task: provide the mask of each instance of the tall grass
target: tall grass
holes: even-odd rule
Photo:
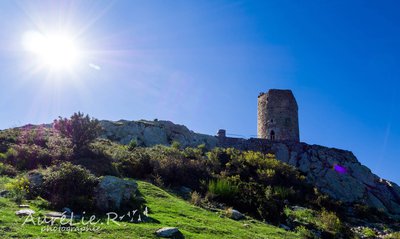
[[[208,191],[212,194],[219,197],[224,198],[230,198],[234,196],[238,193],[238,186],[229,181],[225,179],[220,179],[216,180],[213,180],[209,182],[208,187]]]

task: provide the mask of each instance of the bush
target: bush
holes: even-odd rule
[[[8,164],[0,163],[0,175],[3,175],[13,177],[17,175],[17,170],[12,166]]]
[[[29,127],[22,128],[20,131],[20,135],[17,143],[10,146],[5,154],[5,162],[10,164],[20,170],[30,170],[35,169],[41,166],[50,166],[55,160],[70,160],[72,153],[72,145],[70,140],[61,137],[51,129],[40,126],[35,128]]]
[[[342,224],[340,220],[334,212],[331,212],[324,210],[323,209],[319,217],[319,221],[321,228],[325,230],[334,234],[338,233],[340,232],[342,228]]]
[[[133,151],[137,146],[137,140],[133,139],[129,142],[128,146],[127,146],[129,151]]]
[[[43,185],[44,189],[44,193],[43,197],[50,201],[52,206],[60,208],[63,207],[69,207],[75,209],[89,210],[93,208],[93,189],[98,183],[98,178],[97,178],[87,170],[80,166],[74,165],[68,162],[48,168],[44,175],[44,180]]]
[[[117,160],[115,164],[116,168],[120,174],[126,177],[137,178],[145,178],[153,173],[153,168],[150,157],[147,153],[145,149],[137,148],[131,152],[121,149],[116,149],[113,153],[113,158]]]
[[[202,201],[201,195],[197,192],[195,191],[191,193],[191,195],[190,202],[195,205],[198,206],[200,206]]]
[[[208,179],[209,175],[204,160],[188,159],[184,157],[182,151],[174,148],[162,146],[156,146],[151,148],[146,151],[151,159],[151,163],[153,171],[152,174],[155,175],[159,175],[162,179],[166,186],[170,185],[177,186],[186,186],[191,188],[195,190],[198,190],[200,186],[199,181],[204,179]]]
[[[295,220],[304,224],[316,224],[318,219],[314,210],[306,208],[293,210],[287,207],[285,207],[284,212],[285,215],[293,221],[295,221]]]
[[[54,129],[58,131],[61,135],[67,138],[71,139],[75,152],[77,152],[89,144],[93,140],[97,137],[101,130],[101,128],[98,120],[91,118],[87,115],[85,117],[83,113],[78,112],[71,116],[70,119],[58,117],[60,118],[58,120],[54,120],[53,125]]]
[[[172,148],[179,150],[181,148],[181,144],[177,141],[173,141],[171,145]]]
[[[366,227],[365,226],[362,230],[362,233],[365,237],[370,238],[375,238],[376,236],[376,232],[370,228]]]
[[[238,192],[238,186],[229,181],[225,179],[219,179],[217,180],[213,180],[209,182],[208,187],[209,192],[214,195],[222,199],[229,200],[231,200]]]
[[[20,144],[18,145],[14,145],[11,150],[9,150],[8,158],[5,160],[9,163],[13,165],[20,170],[30,170],[38,168],[40,166],[48,166],[52,163],[52,158],[48,150],[37,145]]]
[[[317,239],[318,237],[312,233],[313,232],[307,229],[303,226],[299,226],[295,228],[296,233],[301,237],[299,238],[306,239]]]
[[[20,176],[11,182],[6,184],[5,186],[7,190],[11,191],[11,195],[18,205],[19,204],[25,199],[29,191],[29,180],[24,176]]]
[[[396,232],[392,233],[386,236],[385,239],[400,239],[400,232]]]

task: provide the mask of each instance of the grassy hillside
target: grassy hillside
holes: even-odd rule
[[[156,222],[148,223],[138,223],[120,222],[120,226],[113,223],[106,225],[107,220],[104,216],[101,220],[100,231],[96,232],[84,232],[80,233],[76,232],[41,232],[42,226],[29,224],[22,226],[25,217],[20,218],[15,215],[15,211],[19,209],[17,204],[7,198],[0,198],[0,237],[3,238],[109,238],[157,238],[154,234],[155,230],[162,227],[178,227],[186,238],[249,238],[253,239],[258,238],[298,238],[297,235],[258,221],[249,219],[248,220],[236,221],[226,218],[220,218],[221,213],[208,211],[204,209],[194,206],[183,200],[147,182],[139,181],[139,189],[143,196],[149,209],[149,216]],[[35,218],[42,216],[49,211],[42,207],[46,202],[39,200],[26,201],[35,212]],[[4,185],[12,179],[1,177],[0,191],[4,189]]]

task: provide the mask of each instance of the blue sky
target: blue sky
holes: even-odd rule
[[[393,1],[171,1],[0,1],[0,129],[31,123],[50,122],[58,116],[68,116],[79,110],[97,118],[115,120],[164,119],[185,125],[197,132],[213,134],[220,128],[226,129],[228,133],[247,137],[256,136],[257,93],[273,88],[292,89],[299,105],[300,137],[303,142],[350,150],[376,174],[399,183],[400,127],[399,83],[400,69],[400,26],[399,3]],[[66,31],[77,41],[82,54],[78,65],[68,71],[56,71],[44,68],[36,69],[37,59],[25,50],[21,42],[26,31],[35,31],[45,34],[52,31]]]

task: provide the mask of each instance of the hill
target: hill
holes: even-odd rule
[[[31,224],[20,228],[14,214],[18,205],[28,202],[35,215],[42,217],[45,211],[56,210],[55,214],[50,214],[50,218],[74,214],[86,218],[90,215],[100,216],[102,232],[91,231],[72,235],[87,237],[125,236],[128,231],[137,233],[139,238],[154,237],[154,231],[158,228],[171,226],[180,228],[180,238],[204,238],[216,234],[211,238],[248,238],[295,236],[306,238],[349,238],[367,235],[387,236],[399,230],[399,223],[396,211],[398,186],[387,181],[381,180],[358,162],[352,152],[296,142],[232,138],[223,135],[213,136],[196,134],[185,127],[166,121],[112,122],[95,120],[78,112],[69,119],[58,119],[51,125],[29,126],[0,131],[0,173],[3,177],[3,189],[0,194],[4,207],[4,222],[12,224],[3,228],[4,236],[18,236],[25,233],[34,235],[39,232]],[[125,226],[104,224],[105,214],[114,212],[118,215],[117,219]],[[58,236],[57,232],[45,232],[44,236]],[[56,224],[54,230],[64,230],[64,225]],[[30,216],[28,208],[18,212]],[[371,195],[378,199],[371,202]]]
[[[308,182],[315,186],[320,190],[336,200],[346,203],[367,205],[382,211],[400,220],[400,187],[395,183],[384,179],[372,173],[369,168],[361,164],[352,152],[333,148],[290,141],[275,141],[253,138],[249,139],[235,138],[223,136],[214,136],[196,133],[181,125],[175,124],[169,121],[147,121],[143,120],[135,121],[120,120],[116,122],[108,121],[100,121],[104,129],[102,137],[123,144],[127,144],[133,140],[139,145],[149,147],[159,144],[164,145],[169,145],[173,142],[178,142],[183,147],[195,147],[202,144],[210,150],[216,147],[228,148],[232,147],[241,150],[249,150],[274,154],[278,160],[292,165],[306,175]]]
[[[15,211],[19,210],[18,205],[14,202],[7,198],[0,198],[0,218],[1,222],[0,233],[0,238],[112,238],[156,238],[155,233],[156,230],[163,227],[178,227],[181,232],[185,235],[185,238],[240,238],[244,239],[280,238],[298,238],[299,236],[294,233],[266,224],[250,218],[239,222],[225,217],[220,217],[224,212],[212,212],[190,204],[186,201],[148,182],[139,181],[139,190],[143,195],[147,206],[150,210],[149,216],[157,222],[137,223],[119,222],[120,226],[113,223],[105,225],[108,219],[103,216],[100,223],[104,223],[98,232],[66,232],[62,233],[56,232],[41,232],[42,226],[37,226],[30,224],[22,225],[26,217],[19,218],[15,215]],[[36,213],[43,216],[49,211],[42,207],[42,201],[38,200],[31,200],[27,202]],[[12,179],[2,177],[0,185],[0,190],[4,190],[5,183]]]

